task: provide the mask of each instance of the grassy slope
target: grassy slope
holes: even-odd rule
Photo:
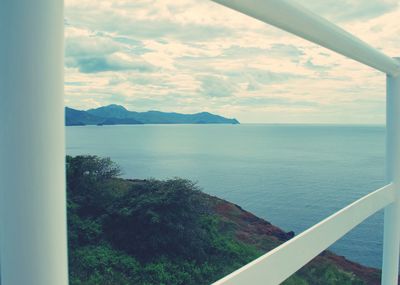
[[[215,197],[205,196],[213,205],[214,211],[220,219],[220,227],[221,231],[228,235],[234,236],[236,240],[255,247],[261,252],[265,253],[289,239],[291,235],[286,233],[268,222],[255,216],[236,205]],[[286,281],[285,284],[359,284],[377,285],[380,284],[380,271],[376,269],[366,267],[348,260],[329,251],[325,251],[298,272],[295,276]]]
[[[70,266],[70,285],[204,285],[209,284],[237,269],[291,238],[293,234],[287,233],[233,204],[218,198],[202,193],[191,181],[176,179],[163,181],[155,180],[127,180],[116,178],[119,172],[111,161],[94,157],[67,157],[68,191],[68,211]],[[380,272],[349,261],[326,250],[284,283],[286,285],[314,285],[379,284]]]

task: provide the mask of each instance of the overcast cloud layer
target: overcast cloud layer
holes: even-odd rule
[[[65,79],[66,105],[81,109],[85,109],[115,103],[137,111],[157,110],[190,113],[206,111],[237,118],[242,122],[277,123],[346,123],[379,124],[384,123],[385,105],[385,76],[374,70],[277,29],[206,0],[108,0],[104,1],[84,0],[66,0],[66,13],[65,17],[66,37]],[[391,56],[400,56],[400,9],[397,0],[327,0],[323,1],[303,0],[305,6],[336,23]]]

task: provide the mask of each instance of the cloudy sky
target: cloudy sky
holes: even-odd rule
[[[136,111],[156,110],[189,113],[207,111],[238,119],[246,123],[312,123],[379,124],[384,123],[385,105],[385,76],[374,70],[263,23],[206,0],[66,0],[65,24],[66,32],[65,83],[66,105],[79,109],[86,109],[114,103]],[[299,0],[303,5],[332,21],[391,56],[400,56],[400,8],[398,0]]]

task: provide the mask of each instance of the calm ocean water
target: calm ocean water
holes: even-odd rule
[[[382,186],[384,182],[384,148],[385,130],[384,126],[258,125],[156,125],[67,127],[67,153],[71,155],[86,154],[93,154],[110,157],[121,165],[127,178],[159,178],[182,177],[197,181],[204,191],[236,203],[257,215],[288,231],[292,230],[299,233],[358,198]],[[332,246],[332,250],[353,260],[369,266],[381,267],[383,215],[380,211]]]

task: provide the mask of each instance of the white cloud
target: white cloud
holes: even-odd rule
[[[210,111],[231,117],[237,117],[244,122],[272,122],[383,123],[384,76],[367,67],[246,16],[206,0],[101,0],[66,0],[66,103],[72,107],[85,108],[113,103],[121,103],[132,109],[143,111],[150,109],[184,112]],[[400,27],[397,23],[400,13],[397,1],[391,0],[333,0],[321,1],[303,0],[302,3],[317,13],[336,21],[343,27],[366,41],[392,55],[400,55]]]

